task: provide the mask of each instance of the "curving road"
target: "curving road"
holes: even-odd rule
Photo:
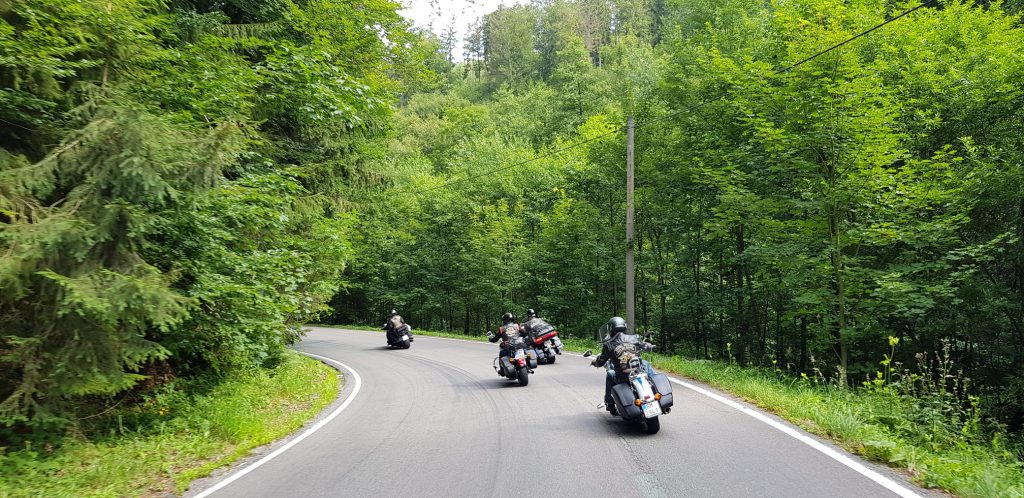
[[[710,396],[674,384],[675,406],[671,414],[662,417],[661,433],[651,436],[595,407],[603,398],[603,371],[589,366],[589,360],[564,354],[555,365],[540,365],[525,388],[498,376],[491,367],[496,345],[419,336],[410,350],[387,350],[382,333],[314,328],[296,348],[342,362],[359,374],[360,383],[346,370],[346,386],[332,412],[347,398],[349,405],[311,434],[242,476],[233,476],[260,457],[256,457],[221,476],[195,483],[186,496],[240,497],[413,496],[489,496],[746,497],[876,497],[930,495],[887,469],[861,462],[851,466],[867,466],[875,481],[808,444],[822,445],[811,437],[803,441]],[[779,425],[777,418],[757,415]]]

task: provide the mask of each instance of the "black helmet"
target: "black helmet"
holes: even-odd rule
[[[526,316],[529,318],[536,318],[537,316],[537,314],[535,310],[533,309],[528,309],[526,313]]]
[[[394,316],[398,315],[398,314],[397,310],[393,309],[392,309],[389,316],[393,317]]]
[[[608,324],[609,335],[613,337],[620,333],[625,333],[628,329],[627,321],[620,317],[616,316],[608,320]]]
[[[502,316],[502,320],[503,324],[507,324],[515,321],[515,318],[513,314],[509,312],[507,312]]]

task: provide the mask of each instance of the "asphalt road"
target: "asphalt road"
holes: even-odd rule
[[[553,365],[540,365],[526,388],[498,376],[491,367],[496,345],[418,336],[410,350],[388,350],[382,333],[314,328],[296,348],[339,361],[358,372],[360,389],[341,412],[292,447],[210,494],[214,497],[462,496],[475,497],[542,496],[691,497],[890,497],[898,494],[787,433],[706,395],[674,384],[675,404],[672,413],[661,417],[661,431],[653,436],[597,408],[603,397],[603,370],[591,367],[588,359],[565,354]],[[221,475],[196,483],[186,496],[196,496],[255,462],[258,455]],[[930,495],[889,470],[861,462],[874,472],[921,496]],[[356,383],[352,374],[343,370],[347,385],[331,412],[352,395]]]

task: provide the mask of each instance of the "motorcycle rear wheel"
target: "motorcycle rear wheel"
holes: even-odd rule
[[[548,355],[547,358],[547,363],[550,364],[554,364],[556,360],[556,356],[554,355]]]
[[[526,367],[521,367],[518,371],[517,375],[519,386],[527,386],[529,381],[529,371]]]
[[[648,434],[656,434],[660,429],[660,420],[658,416],[653,418],[647,419],[643,422],[644,427],[644,431]]]

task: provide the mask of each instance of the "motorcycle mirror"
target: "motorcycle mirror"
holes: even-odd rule
[[[588,357],[593,355],[593,352],[589,349],[584,352],[583,357]]]

